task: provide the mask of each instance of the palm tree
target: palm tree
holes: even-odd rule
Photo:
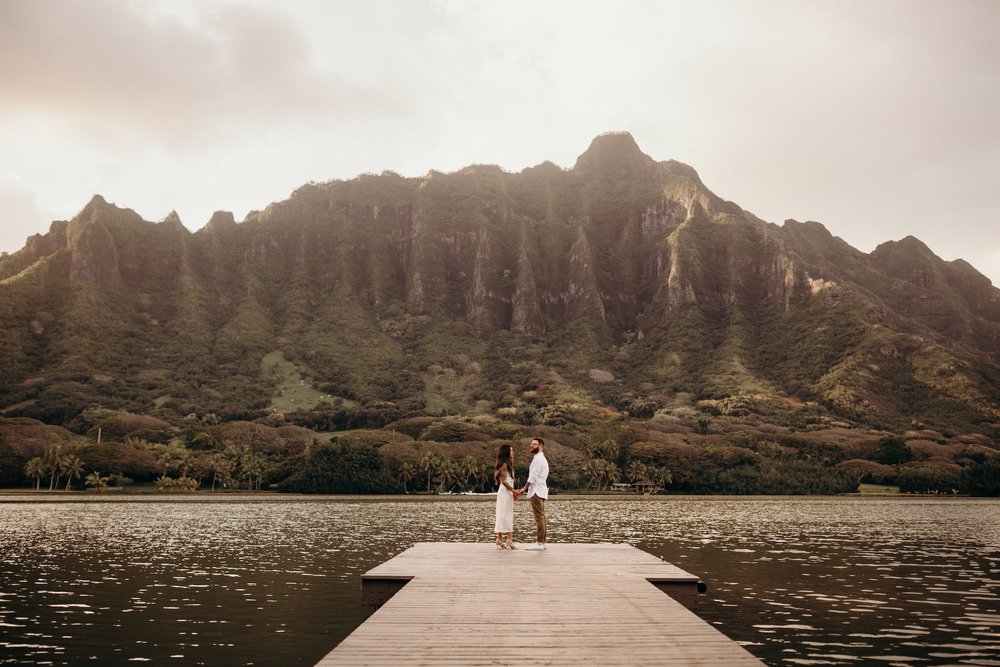
[[[236,465],[238,472],[238,478],[244,481],[247,485],[247,490],[252,490],[253,480],[253,461],[252,456],[246,449],[240,456]]]
[[[598,489],[602,491],[607,489],[610,469],[610,463],[604,459],[599,459],[598,462],[599,473],[598,484]]]
[[[162,477],[166,476],[169,468],[174,460],[174,451],[170,448],[162,445],[157,448],[156,459],[163,467]]]
[[[45,463],[43,461],[41,457],[35,457],[29,460],[28,460],[25,466],[25,473],[32,478],[34,486],[34,490],[38,491],[40,488],[41,479],[44,475],[46,471]]]
[[[435,473],[441,466],[443,462],[437,455],[432,452],[429,452],[424,455],[419,464],[420,469],[426,472],[427,476],[427,491],[431,492],[431,483],[432,473]]]
[[[661,487],[667,484],[672,484],[672,475],[669,469],[665,467],[654,467],[651,471],[653,478],[653,480],[659,483]]]
[[[633,460],[628,467],[627,477],[630,482],[635,483],[646,480],[650,475],[650,471],[647,465],[639,461]]]
[[[446,462],[442,461],[442,465],[438,469],[439,480],[441,489],[446,489],[450,491],[461,477],[461,466],[454,462]]]
[[[615,463],[611,462],[606,462],[605,478],[607,482],[605,489],[606,489],[608,485],[619,482],[621,478],[621,471]]]
[[[174,457],[175,465],[181,469],[181,477],[187,477],[188,471],[191,461],[190,453],[185,449],[179,447],[175,451]]]
[[[67,476],[67,482],[65,490],[69,492],[71,483],[73,478],[78,478],[82,476],[84,469],[82,460],[74,454],[70,453],[65,456],[59,463],[61,472]]]
[[[106,489],[109,478],[107,477],[101,476],[99,472],[95,471],[87,475],[84,482],[86,486],[101,490]]]
[[[251,454],[246,458],[245,467],[249,482],[248,488],[252,491],[255,490],[260,491],[262,486],[262,481],[263,475],[266,469],[266,462],[264,458],[257,454]]]
[[[606,490],[610,484],[620,480],[621,472],[615,464],[603,459],[592,459],[587,465],[587,472],[596,484],[597,490],[602,491]]]
[[[212,491],[214,491],[218,480],[225,484],[232,472],[232,464],[229,458],[221,453],[217,453],[212,456],[211,462],[212,470]]]
[[[613,461],[619,458],[620,448],[619,444],[614,440],[609,438],[603,441],[597,448],[604,460]]]
[[[59,474],[59,464],[61,456],[60,452],[61,446],[57,445],[49,449],[43,454],[43,459],[46,469],[50,474],[50,484],[49,491],[53,491],[58,484],[61,477]]]
[[[492,479],[491,471],[487,464],[483,463],[478,466],[476,476],[480,487],[485,491],[489,489]]]
[[[417,471],[415,466],[409,462],[405,462],[400,467],[398,475],[401,482],[404,488],[404,493],[408,494],[407,483],[415,477]]]
[[[470,479],[474,479],[476,477],[478,470],[478,462],[471,456],[465,456],[460,463],[461,475],[464,479],[466,488],[471,488]]]
[[[592,484],[596,484],[598,489],[600,488],[599,482],[603,475],[603,465],[604,461],[600,459],[589,459],[585,466],[585,471],[589,478],[587,488],[590,488]]]

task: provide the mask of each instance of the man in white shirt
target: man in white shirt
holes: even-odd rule
[[[533,458],[529,468],[528,480],[519,492],[529,498],[536,524],[537,542],[529,546],[525,550],[546,550],[546,528],[545,505],[548,493],[546,482],[549,470],[548,462],[543,453],[544,443],[543,438],[536,438],[531,441],[530,447]]]

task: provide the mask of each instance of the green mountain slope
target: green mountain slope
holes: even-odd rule
[[[174,213],[156,224],[96,197],[71,221],[54,223],[48,234],[32,237],[21,251],[0,259],[0,407],[3,415],[67,425],[83,410],[94,405],[175,420],[213,414],[223,421],[257,418],[280,406],[289,420],[317,428],[375,425],[418,414],[520,414],[522,419],[557,422],[578,413],[688,408],[798,426],[839,421],[886,429],[929,428],[1000,435],[1000,291],[966,262],[944,262],[912,236],[862,254],[814,222],[772,225],[709,192],[690,166],[652,160],[626,132],[599,136],[569,171],[547,162],[515,174],[485,164],[414,179],[388,173],[308,185],[238,223],[221,211],[198,233],[189,233]],[[296,405],[288,384],[291,377],[306,387]],[[275,362],[294,366],[274,373]]]

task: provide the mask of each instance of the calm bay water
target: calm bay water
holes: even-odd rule
[[[88,502],[36,502],[28,495],[0,500],[0,664],[98,664],[313,665],[372,612],[359,604],[359,575],[418,541],[492,541],[493,504],[482,500],[375,498],[244,499]],[[868,664],[931,665],[956,664],[1000,665],[1000,500],[899,498],[748,498],[692,497],[589,499],[556,496],[549,502],[550,542],[627,541],[702,577],[710,585],[696,612],[770,665]],[[530,509],[522,502],[515,517],[516,539],[530,539]]]

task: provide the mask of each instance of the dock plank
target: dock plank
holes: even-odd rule
[[[420,543],[363,575],[364,581],[405,580],[409,581],[353,633],[318,663],[318,667],[353,665],[565,665],[592,664],[761,666],[760,661],[650,582],[697,583],[698,577],[626,544],[557,544],[544,551],[499,551],[489,544]]]

